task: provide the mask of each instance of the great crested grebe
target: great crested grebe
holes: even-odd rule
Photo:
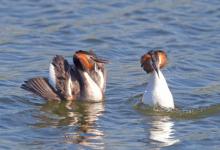
[[[63,56],[57,55],[53,58],[52,62],[49,68],[49,79],[42,77],[38,77],[32,78],[25,82],[21,87],[22,88],[38,95],[45,99],[50,100],[85,100],[94,102],[98,102],[103,100],[105,90],[106,82],[106,73],[105,64],[107,61],[103,59],[97,57],[93,51],[86,52],[88,51],[78,50],[73,56],[73,60],[74,64],[70,65],[66,59],[65,60]]]
[[[167,56],[165,52],[160,50],[152,50],[145,54],[141,57],[141,65],[146,72],[151,74],[151,76],[148,83],[142,99],[142,102],[145,104],[152,106],[159,106],[163,108],[174,109],[174,102],[173,97],[168,86],[164,76],[163,75],[160,69],[164,67],[167,63]]]

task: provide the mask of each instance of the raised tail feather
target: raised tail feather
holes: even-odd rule
[[[39,95],[40,96],[45,99],[50,100],[61,100],[60,96],[56,93],[52,86],[49,84],[48,79],[41,77],[38,77],[30,79],[27,81],[25,81],[25,83],[21,85],[21,88],[34,93],[35,94]]]

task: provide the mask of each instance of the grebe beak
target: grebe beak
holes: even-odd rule
[[[109,63],[109,61],[104,59],[92,57],[90,58],[95,61],[95,62],[107,64]]]
[[[159,72],[158,69],[159,71],[158,67],[159,69],[158,60],[155,56],[156,55],[151,55],[152,61],[152,67],[156,72],[159,78]]]

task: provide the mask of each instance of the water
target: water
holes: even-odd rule
[[[160,149],[219,149],[220,133],[219,102],[220,78],[220,67],[219,63],[220,57],[220,2],[216,0],[211,1],[205,0],[193,1],[189,0],[139,1],[130,0],[114,1],[74,1],[62,0],[58,1],[54,0],[47,1],[39,0],[22,0],[16,1],[2,0],[0,7],[0,114],[0,149],[116,149],[125,150]],[[82,103],[49,103],[21,89],[20,86],[24,80],[36,76],[48,76],[48,63],[55,54],[63,54],[71,63],[73,52],[79,49],[94,49],[97,54],[109,60],[108,69],[108,81],[105,99],[103,103],[92,104]],[[153,48],[161,48],[167,51],[169,59],[169,64],[163,71],[173,94],[178,110],[171,112],[154,111],[137,107],[136,102],[140,98],[147,84],[148,76],[140,67],[139,60],[141,55]]]

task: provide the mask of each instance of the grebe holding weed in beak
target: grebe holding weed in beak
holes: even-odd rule
[[[103,59],[97,57],[93,51],[88,51],[90,52],[79,50],[73,56],[73,60],[74,64],[70,65],[66,59],[62,56],[58,55],[54,57],[50,65],[49,70],[49,79],[42,77],[37,77],[30,79],[24,83],[21,87],[22,88],[38,95],[45,99],[50,100],[85,100],[93,102],[99,102],[103,100],[104,96],[105,89],[106,83],[106,73],[105,64],[107,61]]]
[[[160,50],[152,50],[145,54],[141,57],[141,65],[146,72],[150,74],[151,74],[151,76],[148,83],[142,99],[142,102],[147,105],[154,106],[158,106],[164,108],[170,109],[174,109],[175,106],[174,105],[173,97],[168,86],[164,76],[163,75],[160,69],[164,67],[167,63],[167,56],[165,52]]]

